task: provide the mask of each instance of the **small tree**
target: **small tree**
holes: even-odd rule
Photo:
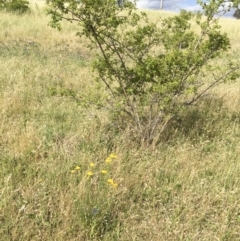
[[[200,2],[203,8],[203,13],[194,13],[183,11],[178,15],[164,19],[158,24],[150,22],[145,13],[136,11],[135,4],[125,1],[121,8],[118,7],[115,0],[81,0],[80,4],[73,0],[50,0],[49,5],[49,12],[52,17],[51,25],[60,29],[60,21],[64,19],[79,24],[78,36],[85,35],[89,40],[89,47],[95,50],[96,54],[93,66],[98,74],[97,80],[103,81],[111,94],[111,108],[117,118],[121,120],[122,126],[128,126],[132,134],[148,144],[158,141],[163,131],[174,116],[204,96],[207,91],[217,85],[229,79],[235,79],[239,76],[236,70],[240,67],[229,62],[225,67],[217,65],[212,61],[230,48],[230,43],[226,34],[220,32],[217,18],[213,18],[215,14],[224,14],[227,10],[218,11],[223,2],[209,1],[208,5]]]
[[[240,9],[237,9],[234,14],[233,17],[237,18],[235,19],[240,19]]]
[[[27,12],[29,9],[29,5],[28,7],[29,2],[25,0],[0,0],[0,10],[5,10],[9,12],[17,12],[22,14],[23,13]]]

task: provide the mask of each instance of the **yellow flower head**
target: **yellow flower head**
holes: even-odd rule
[[[76,170],[80,170],[81,169],[80,166],[76,166],[75,169]]]
[[[102,175],[103,174],[107,174],[107,170],[101,170]]]
[[[90,163],[90,167],[95,167],[95,164],[94,163]]]
[[[108,156],[113,159],[117,158],[117,155],[113,153],[112,153]]]
[[[113,184],[114,183],[113,179],[109,179],[106,181],[110,184]]]
[[[106,158],[105,162],[108,163],[109,163],[113,160],[109,157],[107,158]]]
[[[72,175],[74,172],[75,174],[75,170],[71,170]]]
[[[87,174],[89,176],[93,176],[93,172],[92,171],[88,171]]]
[[[107,181],[112,187],[117,188],[118,184],[113,181],[113,179],[108,179]]]

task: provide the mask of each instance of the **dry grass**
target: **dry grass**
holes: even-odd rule
[[[32,14],[21,17],[5,13],[0,15],[0,112],[0,240],[14,240],[18,241],[35,240],[70,240],[138,241],[185,240],[197,241],[228,240],[240,240],[240,181],[239,142],[240,136],[239,83],[224,84],[213,90],[212,95],[182,117],[172,126],[163,142],[153,149],[139,148],[129,141],[127,133],[117,133],[109,122],[107,110],[100,107],[107,99],[103,86],[94,82],[89,64],[90,54],[75,35],[76,27],[66,23],[61,33],[47,26],[48,20],[38,2],[39,7]],[[221,22],[224,30],[230,35],[233,47],[229,57],[239,58],[240,47],[239,43],[240,27],[237,21],[224,18]],[[104,161],[111,152],[116,152],[119,157],[107,165]],[[115,189],[107,184],[107,178],[113,178],[119,186]],[[160,13],[156,11],[149,11],[152,18],[156,19]],[[90,170],[94,173],[93,178],[88,178],[86,172]],[[108,169],[108,174],[104,176],[99,172],[103,169]],[[80,166],[81,170],[71,173],[76,166]],[[92,161],[96,167],[88,167]]]

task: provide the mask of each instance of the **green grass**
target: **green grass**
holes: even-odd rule
[[[109,111],[103,107],[108,98],[107,93],[101,83],[95,83],[90,64],[91,55],[83,45],[84,40],[75,36],[76,27],[66,23],[61,33],[47,26],[48,20],[43,11],[39,6],[30,14],[21,17],[5,13],[0,15],[0,177],[0,240],[30,241],[35,240],[64,240],[142,241],[181,240],[202,241],[223,240],[240,240],[240,178],[239,146],[240,138],[240,90],[239,83],[224,84],[213,90],[210,96],[173,122],[158,145],[148,149],[131,142],[127,133],[117,133],[109,118]],[[236,20],[222,19],[223,30],[229,32],[233,47],[229,57],[239,58],[239,41],[240,27]],[[118,157],[110,163],[104,163],[110,153],[116,153]],[[110,177],[119,185],[115,189],[106,182]],[[94,173],[93,177],[86,176],[89,169]],[[107,176],[101,174],[101,169],[108,170]],[[77,166],[81,166],[80,170],[70,173]],[[159,12],[155,11],[151,16],[156,18]],[[96,167],[88,166],[92,162]]]

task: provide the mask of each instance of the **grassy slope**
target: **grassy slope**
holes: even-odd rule
[[[200,108],[190,111],[181,121],[166,142],[153,149],[136,148],[124,135],[114,134],[114,129],[106,127],[108,113],[91,105],[92,102],[104,101],[106,95],[102,86],[94,83],[89,65],[89,54],[82,44],[83,40],[75,37],[76,26],[66,24],[63,32],[58,32],[47,26],[48,18],[39,10],[35,9],[34,14],[21,17],[1,13],[0,18],[0,182],[1,189],[0,208],[0,240],[103,240],[107,241],[118,240],[126,241],[139,240],[240,240],[240,179],[239,144],[240,138],[239,83],[223,85],[214,90],[214,97],[203,102]],[[233,46],[231,56],[239,59],[239,46],[240,26],[236,20],[222,19],[223,29],[229,33]],[[103,162],[112,151],[119,156],[109,164]],[[113,178],[119,185],[115,190],[106,184],[108,178]],[[108,170],[108,177],[98,174],[103,168]],[[90,169],[94,174],[93,178],[87,178],[86,173]],[[78,165],[82,167],[80,171],[70,172]],[[160,12],[150,12],[154,19]],[[90,162],[94,163],[96,167],[89,167]]]

